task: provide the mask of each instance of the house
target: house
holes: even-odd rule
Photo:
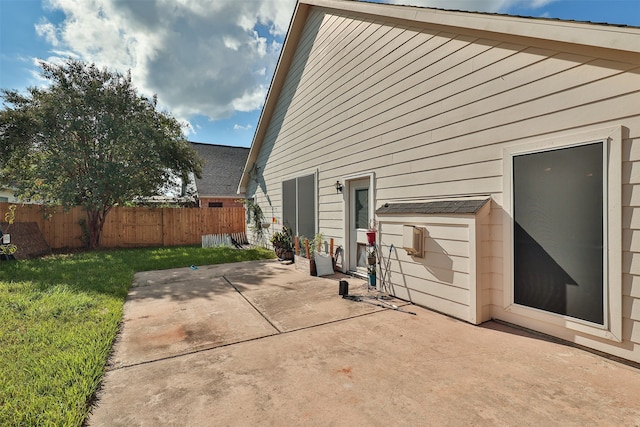
[[[39,200],[26,199],[22,200],[15,195],[15,188],[11,186],[5,187],[0,187],[0,203],[5,202],[9,203],[32,204],[37,204],[42,202]]]
[[[249,152],[249,148],[190,142],[191,146],[205,161],[202,171],[202,179],[195,178],[195,185],[200,207],[234,207],[243,206],[239,201],[245,196],[237,193],[238,184]]]
[[[16,202],[17,200],[14,195],[13,191],[9,188],[0,187],[0,202]]]
[[[368,249],[365,234],[373,218],[376,222],[376,242],[386,275],[384,284],[394,295],[476,325],[495,318],[638,363],[640,360],[640,28],[588,23],[337,0],[299,0],[259,122],[239,188],[261,205],[266,213],[304,236],[319,232],[343,248],[342,272],[365,271],[364,254]]]

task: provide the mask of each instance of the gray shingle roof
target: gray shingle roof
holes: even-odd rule
[[[191,142],[192,146],[205,161],[202,172],[202,178],[195,181],[199,197],[214,196],[233,196],[237,194],[237,190],[246,160],[249,152],[249,148],[219,145]]]
[[[376,214],[380,215],[391,214],[475,214],[491,199],[487,198],[485,199],[453,200],[441,200],[426,202],[400,203],[387,203],[376,210]]]

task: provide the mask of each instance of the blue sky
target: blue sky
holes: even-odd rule
[[[142,94],[157,94],[162,107],[187,124],[187,137],[192,141],[249,147],[295,4],[295,0],[194,0],[178,2],[171,0],[0,0],[0,88],[17,89],[41,85],[37,60],[58,61],[69,56],[121,71],[131,69],[134,82]],[[509,14],[640,26],[640,0],[376,0],[381,3],[409,4],[449,9],[505,13]]]

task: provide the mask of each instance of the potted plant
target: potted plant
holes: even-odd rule
[[[367,239],[369,246],[374,246],[376,242],[376,221],[375,219],[371,219],[369,223],[369,226],[366,233]]]
[[[317,233],[311,241],[303,236],[298,236],[299,248],[299,253],[295,253],[295,259],[296,269],[308,272],[311,276],[316,276],[317,273],[314,256],[316,252],[321,253],[322,251],[322,246],[324,242],[324,235],[321,233]],[[308,245],[309,250],[308,255],[306,249]]]
[[[282,230],[274,232],[270,239],[270,241],[278,258],[285,260],[291,260],[294,258],[293,249],[293,239],[291,231],[287,226],[283,226]]]
[[[376,255],[375,251],[372,246],[370,251],[368,252],[367,257],[367,263],[369,266],[377,264],[376,263]]]
[[[367,264],[368,281],[369,287],[375,288],[376,286],[376,221],[373,217],[369,223],[368,229],[366,233],[367,239],[368,244],[370,249],[367,255]]]
[[[368,275],[369,287],[375,288],[376,286],[376,268],[375,264],[373,265],[368,265],[367,268]]]

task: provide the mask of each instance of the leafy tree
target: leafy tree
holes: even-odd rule
[[[86,211],[91,248],[98,247],[103,226],[107,215],[114,206],[130,201],[136,197],[156,195],[177,176],[185,180],[190,172],[200,177],[202,161],[184,138],[181,124],[169,114],[157,110],[157,97],[150,99],[140,95],[132,84],[130,72],[123,74],[75,60],[69,59],[60,65],[41,62],[42,75],[50,84],[44,88],[30,87],[25,94],[5,89],[0,90],[4,103],[0,116],[0,183],[9,184],[16,189],[17,196],[61,205],[65,207],[80,206]]]

